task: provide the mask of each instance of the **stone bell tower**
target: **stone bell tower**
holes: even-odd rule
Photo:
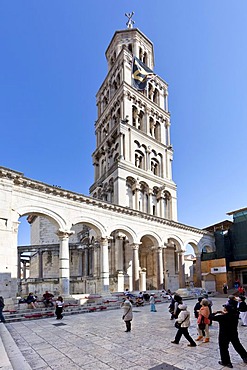
[[[108,73],[96,96],[97,100],[98,116],[95,126],[96,142],[96,149],[92,155],[95,172],[94,182],[90,189],[91,196],[108,202],[127,207],[153,215],[177,221],[177,202],[176,185],[172,179],[172,169],[173,151],[170,141],[170,115],[168,109],[168,85],[163,79],[156,75],[148,81],[146,90],[139,91],[133,86],[132,71],[133,56],[137,58],[153,71],[154,67],[154,50],[152,42],[138,29],[132,27],[133,21],[128,20],[127,29],[116,31],[106,51],[106,57],[108,65]]]

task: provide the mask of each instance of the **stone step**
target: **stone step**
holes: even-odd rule
[[[3,312],[6,322],[12,322],[30,320],[41,319],[55,316],[55,306],[53,309],[51,308],[23,309],[20,309],[4,311]],[[63,312],[64,317],[65,316],[74,314],[78,314],[94,312],[98,312],[106,310],[119,309],[121,304],[122,300],[113,300],[109,301],[108,298],[104,303],[98,302],[100,303],[87,303],[83,305],[75,304],[65,304]],[[167,302],[167,301],[161,299],[157,299],[155,304],[159,304]],[[145,305],[149,304],[148,302],[144,302]]]

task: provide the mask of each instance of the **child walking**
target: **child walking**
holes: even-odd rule
[[[151,293],[149,301],[150,303],[150,308],[151,312],[157,312],[155,304],[155,300],[154,293]]]
[[[60,295],[57,299],[56,304],[56,308],[55,313],[57,317],[56,319],[59,320],[63,318],[63,315],[62,315],[64,303],[63,299]]]

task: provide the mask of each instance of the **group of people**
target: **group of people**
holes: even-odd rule
[[[247,352],[240,342],[238,335],[238,324],[239,314],[244,326],[246,326],[247,314],[247,305],[245,302],[245,297],[240,295],[239,299],[229,295],[227,303],[223,305],[223,309],[212,313],[212,302],[206,294],[198,298],[198,301],[194,307],[194,314],[197,321],[197,326],[198,336],[195,340],[189,335],[190,319],[190,313],[187,308],[182,299],[179,295],[175,294],[172,297],[169,307],[169,311],[171,314],[171,320],[175,320],[175,326],[177,330],[174,340],[170,342],[177,345],[183,335],[189,342],[188,346],[193,347],[197,346],[196,341],[203,341],[204,344],[210,341],[209,328],[213,321],[219,322],[219,331],[218,340],[221,360],[219,362],[220,365],[230,368],[234,367],[233,366],[230,359],[229,350],[229,344],[231,343],[236,351],[241,357],[244,363],[247,363]],[[121,305],[123,309],[123,314],[122,318],[126,325],[126,332],[131,332],[131,322],[133,318],[132,305],[130,301],[130,295],[126,295]],[[151,294],[150,301],[151,312],[156,312],[154,294]]]
[[[58,296],[58,298],[54,301],[54,295],[48,291],[44,292],[42,301],[47,309],[49,307],[54,307],[54,303],[55,303],[55,313],[57,317],[58,321],[59,320],[63,318],[62,312],[63,312],[64,301],[62,296]],[[21,299],[21,302],[24,302],[30,305],[31,308],[36,309],[37,296],[30,292],[26,298],[25,299]],[[0,298],[0,320],[1,318],[1,296]]]
[[[241,284],[239,280],[236,280],[234,283],[234,288],[237,289],[238,294],[241,296],[245,296],[245,292],[246,293],[244,288]],[[222,287],[223,293],[226,294],[228,293],[228,287],[227,283],[224,283]]]
[[[198,336],[196,341],[200,341],[204,339],[204,343],[209,342],[209,327],[212,323],[212,321],[217,321],[219,324],[219,334],[218,339],[221,359],[219,362],[220,365],[230,368],[234,367],[233,366],[230,359],[229,350],[229,344],[231,343],[236,351],[242,358],[244,363],[247,363],[247,352],[240,342],[238,335],[238,325],[239,313],[243,320],[244,315],[247,311],[247,306],[245,302],[245,297],[241,296],[238,301],[234,296],[229,296],[227,303],[223,305],[223,309],[212,313],[212,302],[205,294],[204,297],[199,297],[197,303],[194,308],[194,313],[197,320],[197,326]],[[175,338],[171,343],[178,344],[183,334],[189,342],[188,346],[195,347],[196,343],[189,334],[188,329],[190,325],[190,314],[187,308],[187,306],[182,303],[182,298],[178,303],[177,307],[179,311],[178,316],[175,310],[176,321],[179,325]],[[179,297],[174,297],[177,302]]]

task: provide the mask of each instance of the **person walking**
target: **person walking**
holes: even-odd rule
[[[247,308],[246,301],[245,303],[246,297],[244,296],[239,296],[239,300],[240,300],[238,304],[238,309],[240,318],[242,321],[242,326],[247,326]]]
[[[57,299],[56,304],[55,315],[56,313],[57,318],[55,319],[60,320],[63,318],[62,312],[63,312],[64,301],[62,297],[63,296],[59,296]]]
[[[205,298],[201,300],[201,307],[199,311],[198,312],[198,317],[197,321],[198,327],[197,325],[198,332],[198,336],[196,340],[197,341],[199,341],[203,339],[204,334],[205,332],[205,338],[203,342],[205,343],[209,342],[209,326],[210,322],[209,315],[210,317],[209,303],[207,299]]]
[[[201,297],[198,297],[198,302],[195,304],[194,309],[194,315],[197,320],[199,316],[199,311],[201,307],[201,302],[203,298],[204,297],[199,296]]]
[[[154,293],[151,293],[149,301],[150,303],[150,308],[151,312],[157,312],[155,304],[155,300]]]
[[[169,306],[169,311],[171,314],[171,320],[176,319],[177,319],[180,311],[178,307],[181,304],[183,304],[182,298],[177,294],[173,294],[175,295],[173,296],[171,302]]]
[[[178,329],[175,338],[171,343],[175,344],[179,344],[179,342],[182,336],[182,335],[191,343],[187,345],[191,347],[195,347],[197,346],[196,344],[190,335],[188,331],[188,329],[190,325],[190,313],[187,309],[187,306],[184,304],[180,304],[178,307],[180,311],[178,317],[175,322],[175,327],[177,327]],[[176,326],[176,323],[180,324],[179,327]]]
[[[238,335],[238,313],[236,309],[227,303],[224,307],[223,311],[217,311],[212,314],[212,320],[219,322],[219,333],[218,340],[220,352],[221,359],[219,362],[220,365],[230,368],[233,368],[230,357],[229,352],[229,344],[231,343],[236,351],[242,358],[244,363],[247,363],[247,353],[245,349],[240,342]]]
[[[125,332],[130,332],[131,330],[131,323],[133,316],[132,309],[132,305],[130,301],[130,297],[128,296],[127,295],[123,303],[122,301],[121,307],[124,311],[122,318],[125,322],[126,326],[126,328]]]
[[[4,316],[2,312],[3,312],[3,309],[5,305],[4,303],[4,299],[1,295],[0,298],[0,318],[1,322],[5,323],[6,322]]]

